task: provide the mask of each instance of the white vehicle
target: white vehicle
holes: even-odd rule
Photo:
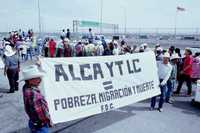
[[[195,94],[195,97],[192,101],[192,105],[197,106],[199,106],[200,108],[200,80],[197,81],[197,86]]]

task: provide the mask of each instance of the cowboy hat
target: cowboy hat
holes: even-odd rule
[[[174,54],[171,56],[171,60],[175,59],[179,59],[180,57],[179,58],[178,54]]]
[[[157,46],[156,51],[163,51],[163,48],[162,47],[158,47]]]
[[[67,37],[66,39],[65,37],[64,42],[69,42],[70,41]]]
[[[162,57],[165,58],[170,58],[170,54],[167,52],[166,51]]]
[[[160,47],[160,44],[158,43],[154,46],[159,47]]]
[[[25,68],[24,69],[22,72],[23,78],[18,81],[22,82],[21,81],[29,80],[35,78],[42,78],[44,75],[44,73],[39,71],[38,67],[35,65],[31,65]]]
[[[147,47],[148,45],[149,44],[146,43],[142,44],[144,47]]]
[[[8,57],[12,56],[17,52],[15,51],[14,51],[12,47],[10,45],[6,45],[4,54]]]
[[[144,50],[145,49],[143,44],[141,45],[140,45],[139,49],[142,50]]]

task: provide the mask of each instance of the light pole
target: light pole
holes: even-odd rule
[[[126,36],[127,30],[127,11],[125,7],[124,8],[124,32]]]
[[[183,12],[187,9],[177,6],[176,10],[175,19],[175,28],[174,35],[176,40],[177,30],[177,20],[178,14],[179,12]]]
[[[39,36],[41,33],[41,20],[40,7],[40,0],[38,0],[38,20],[39,32]]]
[[[177,29],[177,22],[178,10],[176,10],[175,18],[175,22],[174,33],[174,38],[176,41]]]
[[[102,30],[103,26],[102,28],[103,25],[103,0],[101,0],[100,7],[100,31],[101,35],[102,33],[103,28]]]
[[[127,12],[126,7],[122,6],[124,17],[124,34],[128,33],[127,32]]]

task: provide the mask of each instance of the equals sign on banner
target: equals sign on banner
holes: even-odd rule
[[[113,89],[112,81],[105,81],[107,82],[103,82],[104,89],[107,90]]]

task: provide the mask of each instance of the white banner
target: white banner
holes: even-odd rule
[[[83,57],[79,58],[46,58],[42,59],[42,68],[46,71],[46,75],[44,78],[44,89],[45,97],[48,103],[51,117],[54,124],[73,120],[105,112],[129,105],[134,103],[140,101],[147,99],[160,94],[156,63],[155,56],[153,52],[146,52],[144,53],[132,54],[117,56]]]

